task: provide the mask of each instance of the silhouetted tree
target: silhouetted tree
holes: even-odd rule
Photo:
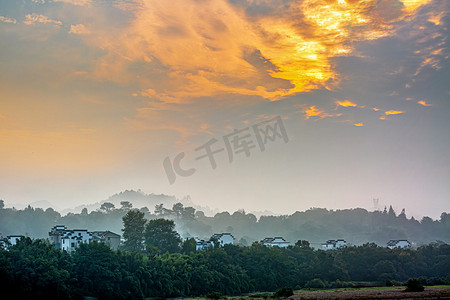
[[[148,248],[154,251],[154,250],[151,246],[155,247],[161,251],[162,253],[167,252],[171,253],[178,252],[180,249],[181,239],[179,235],[175,230],[175,224],[173,220],[159,219],[150,220],[146,226],[144,235],[145,237],[145,242]]]
[[[136,210],[131,210],[122,218],[124,226],[123,230],[123,236],[125,240],[124,245],[124,249],[131,251],[142,251],[143,248],[144,232],[146,221],[144,217],[144,213]]]
[[[392,206],[391,204],[388,212],[388,215],[391,217],[396,217],[396,214],[392,207]]]
[[[115,205],[112,203],[108,202],[104,202],[100,207],[100,209],[105,211],[108,212],[109,212],[115,208]]]
[[[128,201],[121,201],[120,203],[122,207],[120,208],[123,210],[128,210],[132,209],[132,203],[131,203]]]

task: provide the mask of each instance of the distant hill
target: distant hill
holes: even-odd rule
[[[116,208],[121,207],[120,202],[124,201],[128,201],[133,204],[133,208],[138,208],[147,207],[150,211],[154,210],[155,205],[159,204],[163,204],[167,207],[171,207],[174,203],[181,202],[175,196],[171,196],[162,194],[146,194],[139,190],[125,190],[125,191],[112,195],[108,199],[97,202],[91,204],[81,205],[74,208],[70,209],[61,210],[61,214],[64,215],[68,213],[79,213],[83,208],[87,208],[90,212],[99,209],[101,205],[106,202],[109,202],[114,204]]]

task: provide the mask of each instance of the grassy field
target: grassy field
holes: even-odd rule
[[[426,286],[424,292],[404,292],[405,288],[404,286],[385,287],[373,287],[351,288],[321,289],[306,289],[296,290],[293,296],[288,298],[293,300],[308,299],[378,299],[431,299],[450,300],[450,285],[440,285],[438,286]],[[272,293],[253,293],[245,296],[225,297],[221,299],[249,300],[258,299],[271,299]],[[191,298],[183,298],[183,300],[195,300],[208,299],[203,297],[195,297]],[[147,300],[158,300],[162,298],[147,298]]]
[[[426,287],[423,292],[404,292],[405,288],[404,286],[399,286],[395,287],[374,287],[352,288],[348,288],[324,290],[318,290],[314,291],[304,290],[296,291],[294,295],[289,298],[292,299],[450,299],[450,286],[434,286]]]
[[[293,296],[289,297],[289,299],[450,299],[450,285],[441,285],[439,286],[427,286],[423,292],[404,292],[405,288],[404,286],[385,287],[372,287],[350,288],[322,289],[306,289],[296,290]],[[238,299],[258,299],[253,294],[246,297],[234,297]],[[262,299],[271,293],[260,293]]]

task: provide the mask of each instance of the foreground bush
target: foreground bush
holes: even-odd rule
[[[412,278],[413,279],[409,279],[406,284],[406,288],[405,291],[410,292],[420,292],[424,291],[424,287],[423,286],[418,279]]]
[[[290,287],[283,287],[285,288],[281,288],[276,291],[273,296],[275,297],[273,298],[286,298],[293,295],[293,289]]]

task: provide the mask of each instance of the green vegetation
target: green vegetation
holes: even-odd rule
[[[204,251],[192,251],[186,254],[180,253],[149,254],[145,251],[114,251],[103,244],[94,243],[81,245],[76,251],[69,253],[59,250],[43,241],[25,238],[7,250],[0,248],[0,284],[17,292],[17,298],[29,298],[76,299],[86,296],[98,297],[102,299],[132,299],[150,297],[179,297],[212,295],[212,291],[225,295],[238,295],[255,292],[272,292],[283,287],[309,288],[343,288],[361,280],[374,282],[387,276],[376,267],[376,261],[391,261],[394,268],[390,274],[396,280],[404,282],[411,276],[430,282],[442,282],[450,285],[450,245],[427,245],[415,250],[391,250],[369,244],[362,246],[345,248],[335,251],[327,251],[308,249],[297,246],[286,248],[269,248],[256,243],[248,247],[226,245],[222,248],[214,248]],[[287,288],[278,291],[277,297],[284,297]],[[375,289],[392,289],[392,287],[378,287]]]
[[[152,215],[148,209],[133,209],[131,202],[121,201],[121,208],[116,209],[114,205],[104,204],[101,211],[93,211],[89,213],[84,209],[78,214],[69,214],[63,217],[52,209],[43,210],[29,207],[23,210],[0,208],[0,230],[8,235],[10,223],[18,226],[13,233],[39,234],[45,228],[44,238],[53,224],[65,224],[71,228],[111,229],[108,225],[119,221],[125,242],[119,251],[115,251],[100,243],[82,244],[75,252],[69,253],[56,249],[44,240],[25,238],[7,249],[0,248],[0,286],[16,292],[16,298],[42,299],[79,299],[85,297],[97,297],[101,299],[139,299],[153,297],[206,297],[214,299],[223,295],[238,295],[259,292],[248,297],[255,298],[258,294],[263,298],[286,297],[293,289],[340,289],[354,287],[364,289],[362,282],[396,286],[412,277],[416,278],[411,287],[418,282],[419,286],[450,284],[450,245],[443,242],[426,244],[415,249],[390,249],[371,243],[330,251],[314,250],[304,235],[287,248],[267,247],[257,242],[251,243],[253,236],[274,235],[278,232],[287,232],[287,236],[298,237],[307,232],[316,239],[326,232],[328,236],[342,236],[341,231],[356,235],[360,227],[372,233],[361,237],[366,238],[375,232],[386,229],[384,239],[398,234],[400,229],[422,236],[428,234],[433,237],[449,235],[449,214],[443,213],[439,222],[424,218],[420,223],[391,211],[370,213],[364,210],[331,211],[316,209],[287,216],[257,218],[240,210],[230,215],[227,211],[208,218],[203,213],[177,203],[170,210],[159,204]],[[241,232],[240,246],[230,245],[208,249],[204,251],[195,251],[195,240],[191,238],[182,241],[176,227],[178,231],[201,232],[206,236],[213,232]],[[379,289],[390,289],[393,287],[375,287]],[[330,218],[336,225],[331,227]],[[388,230],[382,226],[390,226]]]
[[[424,291],[424,286],[422,286],[422,285],[418,279],[412,278],[408,280],[406,284],[406,287],[405,291],[410,292],[420,292]]]
[[[349,244],[360,245],[371,241],[384,247],[390,239],[407,239],[419,246],[438,241],[450,244],[450,213],[443,212],[437,221],[425,216],[420,220],[407,217],[404,211],[397,215],[393,209],[387,208],[383,211],[370,212],[360,208],[333,211],[325,209],[313,208],[303,212],[296,212],[290,215],[276,216],[262,216],[258,218],[253,214],[241,210],[234,212],[221,212],[210,217],[190,206],[186,206],[167,196],[147,195],[133,191],[127,191],[116,195],[94,208],[80,208],[79,213],[69,213],[63,216],[58,212],[50,208],[46,210],[30,207],[20,210],[4,207],[9,203],[3,202],[0,206],[0,233],[4,235],[15,235],[20,234],[35,238],[47,238],[49,229],[56,224],[62,224],[70,228],[82,228],[90,231],[107,230],[120,234],[123,228],[122,218],[133,208],[142,213],[147,220],[164,219],[173,220],[177,230],[183,238],[197,237],[207,240],[214,233],[230,232],[236,238],[235,242],[241,246],[249,246],[255,241],[259,241],[266,237],[282,236],[293,245],[299,240],[298,246],[305,247],[320,248],[320,244],[330,239],[344,238]],[[139,203],[143,207],[137,208],[132,201]],[[171,207],[164,207],[167,202],[174,203]],[[155,208],[155,201],[161,201]]]
[[[274,299],[275,298],[286,298],[292,296],[294,293],[292,288],[288,287],[284,287],[279,289],[273,294]]]

